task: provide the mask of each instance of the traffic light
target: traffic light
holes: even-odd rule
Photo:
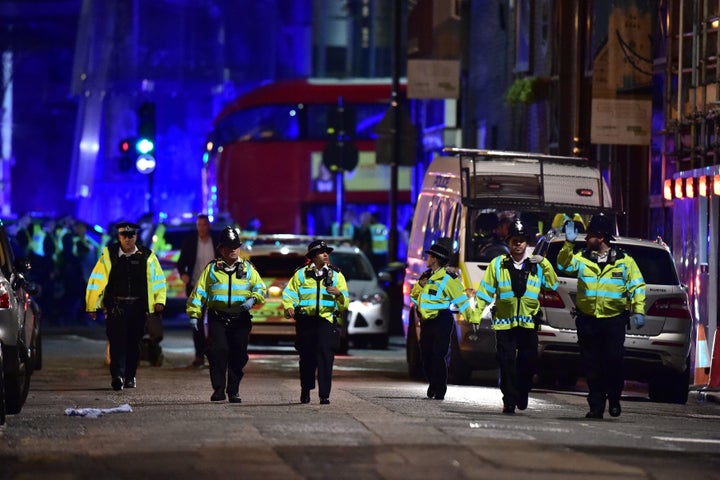
[[[155,147],[156,125],[155,104],[151,102],[144,102],[137,108],[137,136],[135,146],[136,155],[135,165],[139,173],[148,174],[153,172],[156,164],[155,155]]]
[[[135,147],[138,155],[150,155],[154,157],[155,143],[156,127],[155,104],[151,102],[144,102],[137,108],[137,137]]]
[[[120,155],[119,160],[118,167],[121,171],[126,172],[130,170],[133,166],[135,162],[136,157],[135,146],[135,140],[131,138],[122,139],[118,145]]]

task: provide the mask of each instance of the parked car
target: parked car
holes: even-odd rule
[[[291,339],[295,336],[294,319],[284,319],[282,304],[282,292],[294,271],[306,263],[306,246],[312,239],[306,236],[286,235],[260,235],[253,238],[253,244],[246,247],[244,254],[255,266],[266,283],[268,294],[265,304],[255,306],[252,312],[253,318],[253,328],[251,334],[252,341]],[[333,243],[330,239],[329,244],[335,249],[330,255],[330,262],[341,270],[347,281],[350,303],[345,324],[347,331],[341,350],[347,351],[348,344],[351,340],[354,347],[362,347],[372,345],[378,348],[386,348],[388,344],[388,332],[390,305],[387,294],[381,289],[378,276],[367,257],[359,248],[346,244]]]
[[[640,330],[629,324],[625,342],[625,379],[649,383],[649,396],[651,400],[685,404],[687,400],[691,370],[689,356],[693,320],[689,309],[686,287],[681,284],[671,252],[666,246],[651,241],[617,237],[612,246],[625,250],[636,262],[646,282],[646,323]],[[570,312],[574,309],[577,290],[577,279],[558,270],[559,287],[556,292],[543,292],[541,300],[545,320],[539,332],[540,378],[545,382],[558,380],[561,384],[572,386],[581,374],[575,320]],[[547,257],[555,267],[558,253],[564,242],[564,234],[550,241]],[[584,235],[580,234],[575,243],[576,251],[585,247]]]
[[[32,373],[42,368],[42,349],[40,327],[40,311],[32,296],[34,289],[24,276],[28,268],[26,259],[15,259],[11,244],[4,226],[0,220],[0,424],[5,424],[6,414],[16,414],[20,412],[27,398]]]

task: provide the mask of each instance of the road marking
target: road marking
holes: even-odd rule
[[[720,439],[700,439],[696,438],[676,437],[651,437],[654,439],[664,441],[674,442],[693,443],[719,444],[720,444]]]

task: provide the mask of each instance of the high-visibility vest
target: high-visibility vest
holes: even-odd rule
[[[203,271],[187,301],[186,310],[189,317],[194,318],[201,318],[203,313],[203,307],[231,314],[240,313],[242,304],[250,298],[254,298],[257,304],[264,303],[266,295],[266,285],[257,271],[250,262],[243,259],[239,260],[236,270],[228,272],[218,266],[218,258],[208,264]]]
[[[118,251],[117,244],[115,246],[105,247],[89,278],[86,290],[86,310],[91,313],[103,308],[104,291],[108,283],[113,261],[112,255],[117,255]],[[166,282],[164,274],[156,255],[152,251],[138,245],[138,250],[134,255],[147,255],[146,266],[148,312],[154,312],[154,304],[166,304]]]
[[[540,309],[539,296],[541,288],[549,290],[556,290],[558,286],[557,276],[550,262],[546,258],[537,264],[525,264],[527,276],[524,293],[518,298],[513,289],[510,268],[515,269],[514,265],[507,265],[513,259],[508,255],[502,255],[494,258],[488,266],[476,294],[479,309],[483,309],[488,304],[495,300],[495,309],[492,321],[492,329],[497,330],[507,330],[518,326],[526,328],[535,328],[534,317]],[[530,262],[527,258],[524,262]]]
[[[388,251],[388,236],[387,227],[383,224],[379,223],[375,223],[370,226],[371,235],[372,241],[372,250],[374,254],[386,254]]]
[[[613,317],[626,312],[645,314],[645,281],[634,259],[622,250],[613,248],[608,253],[608,262],[601,266],[596,262],[597,253],[587,249],[573,254],[574,244],[566,241],[558,254],[557,260],[558,268],[567,273],[578,277],[576,302],[577,308],[582,314],[599,318]]]
[[[326,277],[316,278],[312,270],[304,265],[295,272],[283,291],[282,300],[284,309],[293,308],[297,312],[300,308],[306,315],[322,317],[332,323],[334,321],[333,313],[347,310],[350,303],[346,280],[342,273],[331,268],[332,276],[330,283],[342,293],[342,300],[327,292],[327,287],[324,281]]]
[[[414,284],[411,294],[411,301],[416,307],[422,321],[430,320],[438,316],[440,311],[449,309],[451,303],[455,304],[466,320],[476,323],[479,322],[482,311],[472,306],[461,282],[454,276],[447,272],[445,268],[440,268],[431,275],[424,287],[418,282]]]

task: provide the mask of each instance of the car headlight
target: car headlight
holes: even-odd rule
[[[269,297],[275,298],[283,296],[282,295],[282,290],[283,289],[278,286],[273,285],[268,288],[267,292]]]
[[[375,293],[371,294],[362,296],[360,300],[371,304],[379,304],[383,303],[385,297],[382,294],[378,293]]]

